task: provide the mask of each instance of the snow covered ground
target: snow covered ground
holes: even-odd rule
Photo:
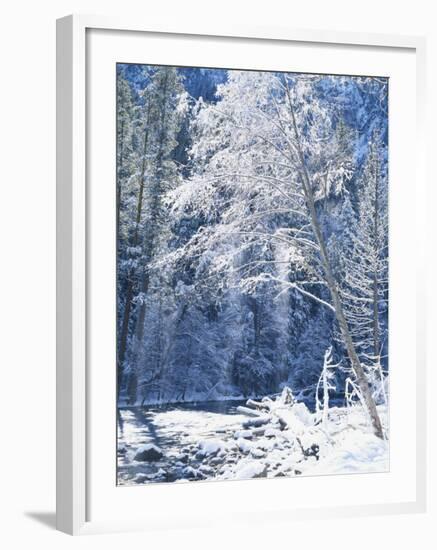
[[[329,409],[328,421],[324,424],[316,413],[311,413],[303,403],[284,404],[279,398],[275,401],[268,400],[260,409],[237,408],[234,403],[223,411],[213,411],[206,403],[204,409],[197,407],[193,410],[175,407],[170,410],[130,409],[120,409],[118,453],[118,481],[120,485],[141,484],[151,482],[171,482],[214,479],[223,480],[288,476],[383,472],[389,469],[389,443],[374,436],[364,411],[359,403],[351,408],[336,407]],[[383,424],[387,425],[387,408],[380,406],[379,411]]]

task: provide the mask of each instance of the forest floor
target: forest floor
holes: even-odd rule
[[[222,480],[292,476],[383,472],[389,470],[389,442],[381,440],[373,434],[365,412],[359,404],[352,407],[331,407],[326,422],[321,422],[321,413],[311,413],[303,402],[286,403],[283,395],[275,400],[267,399],[257,403],[249,401],[243,406],[231,402],[214,408],[206,403],[192,407],[176,406],[160,409],[125,408],[119,410],[118,445],[118,485],[142,484],[152,482],[174,482],[217,479]],[[387,411],[385,406],[377,407],[383,423],[387,427]]]

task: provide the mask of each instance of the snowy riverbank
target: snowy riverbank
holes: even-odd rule
[[[311,413],[303,402],[295,402],[285,391],[282,396],[272,400],[267,398],[259,402],[248,401],[246,405],[237,407],[234,403],[218,411],[174,407],[170,410],[121,409],[119,418],[118,477],[120,485],[141,484],[151,482],[173,482],[216,479],[221,480],[290,476],[379,472],[387,471],[389,466],[389,443],[374,436],[364,411],[360,405],[330,408],[328,418],[323,422],[320,413]],[[383,424],[387,425],[387,410],[381,405],[379,411]]]

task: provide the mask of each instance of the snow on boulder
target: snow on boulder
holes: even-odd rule
[[[147,475],[143,473],[137,473],[133,479],[134,482],[140,484],[150,481],[150,477]]]
[[[175,460],[178,462],[185,463],[185,464],[187,463],[189,459],[189,455],[186,453],[181,453],[175,457]]]
[[[185,477],[190,480],[190,479],[195,480],[203,480],[207,479],[208,476],[204,473],[199,470],[193,468],[187,467],[183,472],[184,477]]]
[[[167,473],[163,468],[159,468],[159,469],[154,475],[153,473],[152,479],[157,480],[155,481],[163,480],[167,478]]]
[[[187,479],[195,479],[197,476],[198,478],[198,471],[192,467],[191,466],[187,466],[183,471],[183,476]]]
[[[240,437],[237,441],[238,449],[243,453],[249,453],[252,448],[253,444],[249,441],[245,439],[241,438]]]
[[[253,447],[250,452],[253,457],[256,458],[264,458],[266,455],[265,451],[262,450],[262,449],[255,447]]]
[[[256,460],[241,463],[237,468],[234,475],[235,479],[247,479],[258,478],[267,476],[267,465],[263,462]]]
[[[265,431],[264,436],[267,438],[272,438],[277,437],[281,435],[281,431],[275,428],[267,428]]]
[[[234,438],[237,439],[242,438],[247,439],[251,439],[253,438],[253,434],[252,430],[240,430],[236,432],[235,431]]]
[[[199,470],[202,474],[207,475],[213,475],[214,473],[214,469],[207,465],[202,465],[199,468]]]
[[[139,461],[157,461],[163,458],[164,454],[160,448],[153,444],[146,444],[138,449],[135,455],[134,460]]]
[[[225,447],[225,443],[221,440],[217,439],[207,439],[199,441],[198,446],[199,449],[198,454],[205,457],[208,456],[216,456],[219,452],[223,451]]]
[[[238,451],[238,447],[237,443],[231,440],[227,442],[226,447],[226,451],[229,452],[233,452]]]
[[[256,447],[264,451],[269,452],[274,448],[274,440],[269,438],[263,437],[256,442]]]

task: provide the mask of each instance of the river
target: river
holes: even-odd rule
[[[235,431],[247,417],[238,413],[237,407],[245,401],[213,401],[207,402],[168,404],[169,405],[128,408],[120,408],[118,412],[118,485],[142,484],[152,482],[171,482],[189,479],[193,479],[193,471],[196,471],[195,479],[210,479],[215,477],[225,463],[234,460],[231,454],[209,460],[198,455],[198,441],[213,440],[218,437],[223,441],[229,440]],[[162,458],[151,461],[139,461],[134,459],[140,447],[151,443],[160,449],[163,454]]]

